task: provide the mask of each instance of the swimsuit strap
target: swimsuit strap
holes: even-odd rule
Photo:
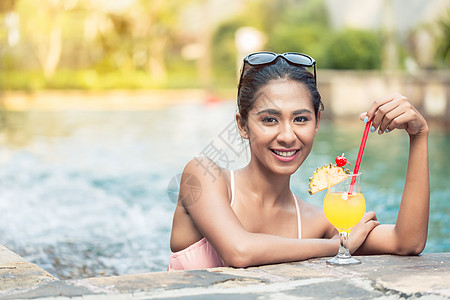
[[[235,197],[235,186],[234,171],[232,170],[230,170],[230,177],[231,193],[232,197],[230,205],[232,208],[234,203]]]
[[[301,219],[299,207],[297,200],[293,192],[292,194],[293,196],[296,209],[297,216],[298,228],[298,239],[301,239]]]

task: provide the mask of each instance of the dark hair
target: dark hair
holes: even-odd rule
[[[323,110],[323,105],[321,101],[321,97],[317,89],[313,74],[312,74],[305,68],[288,63],[285,59],[278,57],[276,61],[270,64],[258,66],[254,66],[244,65],[244,68],[248,68],[248,70],[244,70],[244,74],[241,81],[241,86],[238,92],[237,102],[239,112],[244,122],[246,122],[248,118],[248,113],[252,108],[258,94],[257,92],[271,80],[284,79],[293,80],[305,85],[309,91],[316,119],[319,111]]]

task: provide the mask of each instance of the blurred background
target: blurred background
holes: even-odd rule
[[[371,0],[362,2],[351,0],[337,2],[330,0],[285,0],[281,1],[251,0],[242,1],[212,0],[140,0],[2,0],[0,5],[1,21],[1,86],[3,90],[86,89],[199,88],[234,88],[236,81],[236,61],[240,62],[240,54],[262,48],[277,52],[297,50],[314,56],[320,69],[375,70],[402,70],[409,74],[415,74],[421,70],[441,70],[449,67],[449,32],[450,14],[447,0]]]
[[[450,146],[450,5],[447,0],[342,0],[182,0],[0,0],[0,243],[62,279],[162,271],[167,268],[172,214],[175,207],[179,175],[187,161],[198,155],[207,155],[224,167],[235,169],[244,165],[248,159],[248,149],[236,137],[234,122],[237,77],[243,57],[250,52],[264,50],[279,52],[294,51],[308,54],[315,58],[318,68],[318,85],[325,105],[324,118],[312,154],[292,179],[292,189],[302,198],[320,206],[324,195],[320,193],[312,197],[306,193],[308,178],[316,167],[332,161],[344,151],[351,162],[356,158],[363,128],[357,117],[378,97],[397,91],[407,96],[426,117],[431,126],[430,141],[431,206],[429,238],[425,252],[450,251],[450,185],[448,179],[450,165],[447,150]],[[404,133],[395,131],[386,136],[370,135],[361,169],[364,173],[363,185],[369,209],[375,211],[383,223],[395,222],[403,185],[408,149],[408,138]]]

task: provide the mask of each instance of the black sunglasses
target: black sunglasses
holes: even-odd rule
[[[257,52],[247,55],[244,59],[239,81],[238,90],[239,91],[241,86],[241,82],[244,75],[245,63],[249,64],[250,66],[254,66],[267,65],[273,63],[279,57],[283,58],[289,63],[303,67],[314,67],[314,79],[317,86],[316,73],[316,64],[315,60],[311,57],[305,54],[293,52],[288,52],[281,54],[270,52],[262,51],[264,52]]]

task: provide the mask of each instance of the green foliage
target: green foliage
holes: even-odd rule
[[[222,70],[235,70],[234,36],[234,32],[241,26],[252,26],[256,28],[263,29],[267,36],[266,50],[277,52],[295,51],[305,53],[314,57],[320,68],[355,69],[379,69],[381,65],[381,42],[379,37],[371,31],[367,31],[347,29],[340,32],[332,32],[329,27],[327,14],[323,0],[299,1],[274,1],[265,0],[250,2],[249,8],[238,18],[233,19],[223,24],[217,31],[214,43],[216,56],[215,63],[220,64]],[[255,16],[259,16],[259,21],[252,21]]]
[[[327,54],[326,47],[324,46],[329,39],[330,33],[323,27],[315,25],[307,25],[303,26],[292,27],[284,26],[278,26],[274,31],[273,37],[268,44],[268,48],[275,52],[281,53],[289,51],[301,52],[312,56],[321,68],[326,68],[327,66],[326,62]]]
[[[236,74],[236,67],[237,63],[236,60],[237,52],[235,44],[235,32],[241,27],[248,26],[248,25],[244,18],[238,17],[223,23],[220,27],[218,27],[214,35],[212,45],[213,71],[214,77],[220,81],[226,78],[235,78]]]
[[[167,63],[168,77],[166,81],[162,85],[158,85],[159,87],[168,88],[176,88],[189,87],[196,88],[200,87],[200,83],[196,76],[197,72],[196,61],[182,59],[182,57],[178,56],[174,53],[170,55],[171,59]]]
[[[43,73],[40,71],[29,71],[25,72],[22,70],[18,71],[14,71],[0,72],[0,90],[19,90],[30,91],[37,90],[45,88],[45,81]]]
[[[282,17],[283,23],[290,24],[294,24],[298,26],[302,26],[309,25],[319,26],[329,28],[328,16],[326,8],[323,0],[310,0],[308,1],[291,1],[290,0],[291,4],[285,8],[285,11]]]
[[[203,30],[185,23],[189,13],[195,11],[194,15],[211,4],[208,0],[142,0],[134,1],[122,11],[109,11],[107,1],[86,0],[73,2],[67,1],[0,0],[0,89],[39,89],[43,88],[66,89],[159,88],[201,87],[198,77],[200,65],[197,61],[183,59],[181,49],[187,45],[205,41],[200,35]],[[210,52],[212,56],[212,77],[210,81],[215,87],[235,87],[238,66],[235,34],[240,27],[250,26],[263,32],[267,38],[264,50],[278,52],[295,51],[308,54],[315,58],[319,68],[354,69],[381,69],[382,41],[377,32],[349,29],[336,32],[330,28],[325,0],[247,0],[241,2],[239,10],[221,23],[214,25]],[[434,37],[436,42],[435,65],[439,67],[450,67],[450,10],[437,24],[439,34]],[[4,21],[5,13],[12,9],[20,16],[20,42],[13,47],[8,46],[8,29]],[[57,38],[52,51],[50,35],[60,28],[60,34]],[[410,52],[407,45],[399,45],[398,53],[405,56]]]
[[[273,1],[271,0],[249,1],[246,9],[241,14],[230,19],[222,23],[217,29],[214,36],[213,47],[214,74],[217,82],[228,83],[235,84],[236,70],[237,66],[236,57],[236,49],[234,39],[236,31],[241,27],[248,26],[258,29],[266,34],[267,42],[265,50],[277,52],[296,51],[312,55],[319,63],[321,67],[325,66],[322,62],[325,56],[325,52],[324,43],[329,39],[328,20],[323,0],[298,1],[290,0]]]
[[[168,80],[161,84],[154,82],[149,74],[143,70],[117,70],[109,72],[99,73],[92,69],[76,70],[69,69],[59,70],[50,78],[46,78],[41,71],[16,71],[0,72],[0,90],[17,90],[32,91],[44,89],[71,90],[91,90],[134,89],[155,89],[168,88],[172,89],[185,88],[200,88],[199,83],[195,76],[195,67],[183,65],[178,67],[176,72],[170,72]]]
[[[337,69],[353,69],[357,70],[380,69],[381,67],[381,56],[382,50],[380,38],[375,33],[371,31],[351,29],[347,29],[337,33],[337,34],[332,37],[328,46],[328,51],[329,67]]]
[[[273,51],[281,53],[288,51],[294,51],[304,53],[313,56],[320,67],[327,67],[325,59],[326,57],[326,43],[329,39],[330,35],[330,31],[328,27],[328,19],[324,4],[322,0],[314,0],[302,2],[294,2],[289,6],[285,10],[280,21],[276,23],[271,30],[267,47]]]
[[[450,67],[450,9],[448,9],[446,13],[438,22],[438,27],[440,31],[440,35],[437,39],[436,52],[437,59],[440,64],[447,67]]]

